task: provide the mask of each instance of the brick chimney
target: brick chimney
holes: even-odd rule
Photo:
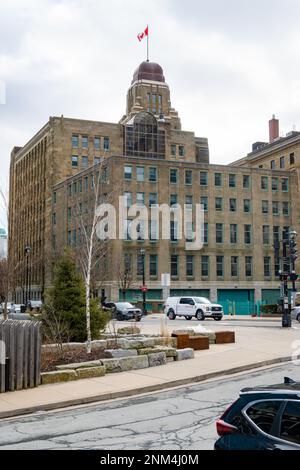
[[[272,142],[279,137],[279,120],[275,118],[275,115],[273,115],[271,120],[269,122],[269,139],[270,143]]]

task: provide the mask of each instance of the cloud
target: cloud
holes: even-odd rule
[[[117,122],[125,111],[126,92],[136,67],[145,57],[145,43],[138,43],[136,36],[149,22],[150,28],[150,58],[163,66],[166,78],[171,88],[172,105],[179,111],[184,129],[195,131],[197,135],[209,137],[212,163],[227,163],[246,154],[250,150],[252,141],[268,139],[267,122],[273,112],[280,116],[282,129],[286,132],[299,123],[298,111],[300,103],[300,62],[298,46],[300,40],[299,21],[300,5],[297,0],[287,0],[284,5],[277,0],[249,1],[157,0],[140,1],[102,0],[12,0],[0,3],[0,80],[6,83],[6,105],[0,104],[0,153],[1,157],[0,186],[8,179],[9,157],[12,146],[22,145],[45,123],[50,115],[57,115]]]

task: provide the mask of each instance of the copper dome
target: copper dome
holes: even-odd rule
[[[163,74],[163,70],[161,66],[159,64],[151,62],[143,61],[140,65],[136,70],[133,77],[132,84],[137,81],[140,80],[148,80],[160,82],[165,82],[165,78]]]

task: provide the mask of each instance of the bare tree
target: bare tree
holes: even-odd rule
[[[81,201],[77,201],[76,209],[80,232],[81,236],[79,242],[79,246],[76,252],[81,268],[83,275],[85,287],[86,305],[86,320],[87,342],[87,353],[91,354],[91,316],[90,301],[92,292],[92,288],[95,283],[95,271],[100,275],[101,269],[101,264],[103,264],[106,258],[108,245],[106,241],[99,240],[97,236],[97,226],[102,218],[97,209],[100,201],[103,196],[102,186],[103,184],[103,171],[106,171],[102,164],[97,166],[93,174],[93,182],[90,194],[90,199],[87,205],[87,210],[83,211],[83,205]],[[103,277],[103,268],[102,275]]]
[[[133,286],[133,276],[132,271],[131,260],[128,256],[124,255],[124,258],[120,260],[118,264],[117,265],[117,276],[119,289],[121,290],[124,302],[126,299],[126,294],[129,289]]]

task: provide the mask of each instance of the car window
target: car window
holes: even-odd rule
[[[200,297],[196,297],[198,298],[195,298],[196,302],[200,304],[210,304],[210,301],[208,299]]]
[[[118,303],[116,304],[117,308],[134,308],[132,304],[130,303],[125,302],[123,303]]]
[[[190,305],[193,302],[194,305],[194,302],[192,298],[181,298],[180,300],[180,304]]]
[[[258,402],[253,405],[247,409],[246,414],[256,425],[260,429],[264,432],[268,434],[272,434],[272,427],[282,402],[278,400],[279,401],[266,401]]]
[[[295,443],[300,444],[300,402],[289,401],[284,411],[281,422],[281,428],[280,437],[285,440]]]

